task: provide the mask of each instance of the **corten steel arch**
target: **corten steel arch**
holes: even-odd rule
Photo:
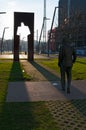
[[[26,27],[27,25],[30,29],[31,34],[29,35],[28,36],[28,61],[33,61],[34,49],[34,13],[26,13],[18,12],[14,12],[14,61],[19,61],[19,46],[20,36],[17,35],[17,30],[18,26],[21,26],[21,22],[23,22]]]

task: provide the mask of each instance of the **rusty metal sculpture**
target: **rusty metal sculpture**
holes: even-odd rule
[[[23,21],[24,25],[29,27],[30,29],[31,34],[29,35],[28,36],[28,61],[33,61],[34,49],[34,13],[26,13],[18,12],[14,12],[14,61],[19,61],[19,45],[20,37],[21,36],[17,35],[17,30],[18,26],[20,26]]]

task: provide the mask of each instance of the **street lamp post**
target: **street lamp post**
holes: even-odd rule
[[[72,1],[68,0],[68,21],[70,18],[70,2]]]
[[[70,12],[71,14],[70,10],[71,4],[71,0],[68,0],[68,12],[67,17],[68,23],[67,21],[68,27],[68,34],[69,38],[71,38],[71,34],[70,29],[71,31],[70,26],[71,22],[70,24],[71,20],[70,22]]]
[[[44,19],[43,17],[43,22],[41,31],[39,39],[38,51],[40,55],[41,49],[41,44],[40,43],[43,30],[44,26],[45,19],[46,20],[50,20],[50,18],[45,17]]]
[[[55,7],[54,12],[53,18],[52,21],[51,27],[48,40],[48,58],[49,56],[49,51],[50,41],[52,29],[54,21],[56,10],[56,9],[60,7]]]
[[[3,40],[2,42],[3,38],[1,41],[1,55],[2,53],[2,48]],[[6,14],[6,12],[0,12],[0,14]],[[4,31],[3,30],[3,32],[4,32]]]
[[[5,31],[5,30],[9,28],[10,27],[4,27],[4,28],[1,41],[1,53],[2,55],[2,50],[3,42]]]

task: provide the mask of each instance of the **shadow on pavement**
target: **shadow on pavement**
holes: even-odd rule
[[[86,105],[85,107],[86,99],[86,90],[85,92],[86,88],[84,91],[84,86],[82,86],[82,82],[80,86],[80,82],[77,86],[77,83],[75,84],[76,83],[72,84],[71,90],[71,94],[67,94],[66,92],[61,91],[61,90],[60,86],[58,89],[58,86],[56,86],[54,87],[58,90],[55,91],[58,91],[57,94],[58,94],[59,91],[61,93],[62,93],[67,100],[71,100],[70,101],[77,110],[79,110],[79,112],[81,112],[86,118],[86,109],[85,111]],[[43,67],[37,63],[35,62],[31,62],[32,65],[41,73],[46,77],[48,81],[58,81],[61,79],[55,75]],[[18,76],[18,72],[17,74],[14,74],[15,76],[16,77],[15,80],[16,81],[18,81],[20,79],[22,80],[23,78],[22,70],[20,64],[21,63],[13,63],[12,69],[11,71],[10,78],[9,78],[12,82],[13,78],[12,77],[14,72],[16,72],[13,70],[17,69],[15,70],[18,71],[20,73],[21,77],[18,79],[18,77],[17,78],[16,76]],[[20,97],[23,97],[23,95],[25,98],[23,101],[27,100],[28,101],[27,99],[30,99],[30,94],[31,93],[27,92],[26,86],[24,83],[23,86],[25,86],[23,89],[21,85],[21,88],[19,84],[20,90],[21,92],[22,90],[22,93],[19,94],[21,94]],[[24,96],[23,94],[24,91],[24,94],[27,96]],[[16,90],[17,92],[17,88],[16,86]],[[13,93],[11,90],[11,94]],[[15,96],[17,93],[16,91]],[[82,105],[81,103],[82,101]],[[58,98],[57,99],[58,101]]]
[[[8,102],[0,103],[0,129],[2,130],[11,129],[15,130],[16,129],[32,129],[39,128],[38,120],[37,120],[35,116],[34,111],[40,109],[39,106],[41,104],[37,103],[38,104],[23,102],[25,101],[21,102],[16,102],[16,101],[14,102]],[[18,83],[18,81],[22,81],[24,77],[23,76],[22,69],[20,63],[21,62],[13,62],[11,70],[9,77],[9,81],[14,81],[16,82],[14,83]],[[21,95],[20,95],[22,100],[22,98],[25,93],[26,98],[28,98],[29,100],[30,96],[29,98],[29,93],[27,92],[26,87],[22,87],[21,85],[19,86],[15,86],[13,87],[17,89],[16,90],[15,92],[13,91],[14,89],[12,91],[13,85],[14,84],[12,84],[10,94],[9,96],[14,96],[13,99],[15,96],[15,100],[16,99],[19,93],[18,91],[20,91]],[[25,86],[24,82],[23,81],[23,86]],[[8,90],[7,93],[8,95]],[[9,69],[8,71],[10,71]],[[14,82],[10,82],[12,83]]]
[[[56,81],[60,80],[60,78],[46,69],[40,65],[36,62],[32,61],[34,62],[30,62],[43,76],[49,81]]]
[[[9,83],[8,84],[9,88],[8,86],[7,100],[9,103],[9,99],[13,101],[13,100],[18,101],[20,100],[21,101],[29,100],[30,99],[29,92],[27,92],[26,85],[24,81],[25,81],[24,75],[23,74],[23,70],[22,70],[20,62],[13,62],[11,70],[9,77]]]
[[[58,89],[59,92],[60,90],[63,95],[65,95],[63,96],[67,98],[67,100],[71,100],[70,101],[73,105],[73,107],[74,105],[76,109],[80,111],[80,113],[82,113],[86,118],[86,109],[85,111],[86,105],[85,107],[86,99],[86,90],[84,86],[86,86],[84,85],[86,84],[82,85],[84,82],[80,84],[81,83],[77,83],[80,81],[77,81],[76,85],[75,82],[72,84],[71,88],[71,92],[72,93],[68,94],[65,92],[61,91],[61,90],[61,87],[58,88],[58,86],[54,86]],[[59,81],[60,79],[60,78],[50,72],[46,69],[42,67],[42,66],[35,62],[31,62],[32,65],[40,72],[46,77],[48,81]]]

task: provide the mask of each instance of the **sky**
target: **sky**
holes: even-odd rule
[[[35,17],[34,18],[34,36],[36,36],[37,29],[38,31],[38,35],[40,35],[41,30],[43,21],[44,11],[44,0],[0,0],[0,12],[6,12],[6,14],[0,14],[0,39],[2,36],[4,27],[8,27],[9,28],[5,29],[5,32],[4,39],[12,39],[13,37],[13,28],[14,22],[13,24],[14,20],[14,12],[33,12]],[[60,0],[46,0],[46,17],[50,19],[51,20],[47,20],[47,29],[48,31],[51,27],[52,20],[55,7],[56,6],[58,6],[58,1]],[[55,18],[57,19],[54,26],[58,25],[58,16]],[[58,10],[57,11],[58,13]]]

